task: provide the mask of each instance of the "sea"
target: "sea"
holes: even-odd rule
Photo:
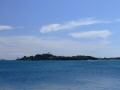
[[[14,61],[0,61],[0,90],[120,90],[120,61],[118,60],[83,60],[77,61],[73,60],[69,61],[16,61],[12,60]]]

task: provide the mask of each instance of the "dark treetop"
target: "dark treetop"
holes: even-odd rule
[[[75,56],[58,56],[48,53],[44,54],[38,54],[34,56],[25,56],[21,58],[16,59],[19,60],[21,60],[30,61],[28,60],[33,61],[46,60],[97,60],[98,58],[90,56],[79,55]]]

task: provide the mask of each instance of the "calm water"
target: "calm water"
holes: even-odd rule
[[[0,90],[120,90],[120,61],[50,61],[44,62],[46,61],[32,62],[14,61],[0,61]]]

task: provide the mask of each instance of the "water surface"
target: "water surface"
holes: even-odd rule
[[[120,90],[120,61],[110,60],[112,61],[107,61],[103,60],[105,61],[40,61],[36,62],[30,61],[29,62],[25,61],[0,61],[0,90]]]

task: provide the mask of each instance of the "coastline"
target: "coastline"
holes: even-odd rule
[[[105,58],[99,58],[91,56],[82,55],[70,56],[58,56],[48,53],[44,53],[46,54],[37,54],[33,56],[25,56],[21,58],[18,58],[15,60],[20,61],[77,61],[90,60],[120,60],[120,57]]]

